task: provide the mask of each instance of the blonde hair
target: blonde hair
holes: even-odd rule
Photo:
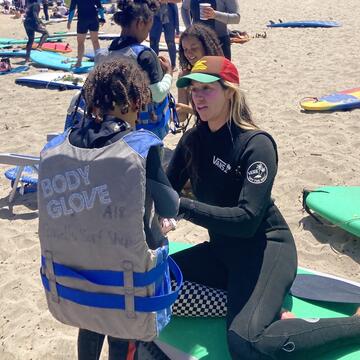
[[[221,85],[225,89],[229,89],[233,90],[233,95],[230,100],[230,119],[239,127],[244,130],[256,130],[260,128],[254,123],[250,109],[246,101],[245,95],[241,89],[235,84],[225,81],[220,80]]]

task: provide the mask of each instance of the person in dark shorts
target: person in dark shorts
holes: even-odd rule
[[[46,29],[41,22],[39,18],[40,6],[37,2],[37,0],[29,0],[24,19],[24,27],[28,37],[28,41],[26,47],[26,53],[25,62],[30,61],[30,55],[32,47],[34,42],[35,36],[35,32],[38,32],[42,34],[40,41],[38,45],[39,49],[45,41],[49,35]]]
[[[74,67],[80,67],[84,53],[85,49],[85,41],[88,31],[90,31],[90,36],[93,46],[95,53],[100,47],[98,37],[99,25],[105,24],[104,9],[101,4],[101,0],[71,0],[69,11],[68,21],[67,25],[67,29],[70,30],[72,21],[74,17],[76,7],[78,12],[77,33],[78,52],[77,57],[77,61]]]

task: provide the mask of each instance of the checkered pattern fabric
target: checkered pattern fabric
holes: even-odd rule
[[[226,316],[227,310],[227,291],[209,287],[189,281],[184,281],[178,297],[172,308],[172,311],[174,315],[186,317],[222,317]],[[172,281],[172,287],[176,288],[176,283]]]

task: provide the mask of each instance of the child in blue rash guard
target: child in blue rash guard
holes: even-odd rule
[[[80,67],[85,49],[85,45],[86,35],[90,30],[90,35],[94,50],[95,51],[100,48],[100,46],[98,38],[99,24],[103,25],[105,22],[104,8],[103,8],[100,0],[71,0],[68,18],[67,29],[70,30],[72,21],[77,7],[77,14],[78,18],[77,27],[77,40],[78,46],[77,61],[74,67]]]
[[[108,186],[109,194],[107,198],[114,200],[116,194],[123,200],[125,196],[117,193],[125,190],[129,192],[129,188],[144,187],[145,199],[145,209],[138,225],[142,228],[149,249],[158,249],[164,238],[160,231],[157,216],[166,217],[174,217],[178,210],[178,195],[172,188],[162,168],[159,153],[161,141],[153,135],[145,131],[134,131],[135,124],[140,110],[150,99],[150,92],[146,75],[133,60],[124,57],[98,65],[89,75],[84,85],[83,90],[87,108],[87,114],[82,123],[68,131],[66,140],[62,143],[62,154],[80,154],[80,156],[72,155],[72,161],[83,166],[86,155],[92,153],[81,150],[91,149],[100,154],[94,161],[98,161],[101,157],[104,164],[108,163],[109,171],[101,176],[101,181],[108,184],[113,181],[116,172],[116,162],[120,167],[119,161],[114,155],[118,149],[127,149],[134,146],[145,149],[149,136],[155,141],[148,151],[146,158],[144,184],[129,184],[124,188],[123,184]],[[80,329],[78,337],[78,360],[99,360],[102,346],[106,335],[85,329]],[[138,359],[136,352],[136,343],[108,336],[109,350],[109,360]],[[98,214],[103,210],[96,211],[95,229],[105,229],[106,234],[111,233],[118,225],[121,214],[118,210],[131,212],[132,202],[123,209],[118,208],[118,203],[114,201],[115,212],[107,214],[105,219]],[[117,229],[117,238],[121,239],[134,236],[133,232],[129,233],[127,229]],[[138,158],[128,172],[135,174],[140,171],[141,158]],[[157,212],[149,224],[149,204]],[[57,166],[56,172],[61,173],[69,172],[67,168],[61,169],[61,161]],[[112,238],[104,237],[104,248],[112,243]],[[79,223],[78,228],[88,228],[91,224]],[[71,215],[64,220],[67,226],[71,225]],[[125,332],[124,325],[119,322],[116,326]],[[95,165],[87,158],[87,162],[91,167]],[[129,218],[136,218],[139,214],[132,216],[128,213]],[[62,212],[59,205],[55,210]],[[89,219],[89,217],[82,218],[80,214],[78,219]],[[140,244],[133,250],[139,251]],[[147,327],[143,322],[139,326]],[[53,216],[61,216],[55,212]],[[136,145],[133,139],[138,139]],[[109,153],[109,157],[104,156]]]
[[[39,18],[40,4],[35,0],[29,0],[28,5],[26,9],[24,21],[24,27],[26,31],[28,37],[28,41],[26,47],[26,53],[25,62],[30,61],[30,55],[32,47],[34,42],[35,36],[35,32],[38,32],[42,34],[40,41],[37,48],[41,48],[42,44],[46,41],[46,39],[49,35],[46,29],[42,24]]]
[[[189,87],[194,110],[197,119],[196,126],[184,134],[177,146],[166,173],[174,189],[180,193],[186,183],[190,179],[195,200],[181,197],[179,213],[187,220],[208,230],[210,240],[173,255],[184,276],[183,290],[186,294],[186,283],[191,282],[196,286],[191,286],[193,294],[197,284],[227,292],[226,313],[228,345],[232,359],[243,360],[265,360],[318,359],[318,355],[342,346],[353,345],[360,347],[360,307],[354,316],[347,317],[309,320],[298,318],[281,319],[281,307],[295,277],[297,268],[297,255],[293,237],[287,224],[271,197],[272,188],[277,170],[277,156],[276,145],[272,137],[254,124],[250,111],[239,88],[239,76],[236,67],[224,57],[206,56],[194,64],[190,73],[177,81],[178,88]],[[206,310],[200,295],[192,305],[200,312]],[[210,301],[212,309],[219,309],[218,304]],[[186,296],[188,304],[184,309],[189,309],[190,296]],[[181,314],[181,304],[174,303],[178,307]]]

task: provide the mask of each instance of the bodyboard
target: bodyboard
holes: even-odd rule
[[[173,316],[171,322],[161,333],[159,337],[155,342],[171,360],[231,360],[227,347],[225,318],[189,318]],[[339,317],[352,315],[355,309],[354,305],[348,304],[340,304],[320,302],[308,302],[289,295],[285,300],[284,307],[292,311],[298,317],[304,318],[333,317]],[[346,347],[348,348],[339,349],[335,352],[329,353],[317,358],[317,360],[356,360],[360,358],[360,350],[353,347]],[[192,246],[189,244],[171,242],[170,245],[170,252],[173,253]],[[298,269],[298,273],[306,273],[311,271],[302,269]]]
[[[19,73],[24,72],[29,70],[29,66],[25,65],[21,65],[23,66],[20,66],[13,68],[9,71],[4,72],[0,72],[0,75],[4,75],[8,74]]]
[[[301,101],[300,105],[304,110],[311,111],[328,111],[347,110],[356,108],[360,108],[360,88],[355,88],[351,89],[345,90],[338,92],[332,94],[318,98],[306,98]]]
[[[285,22],[273,23],[267,24],[267,27],[275,28],[280,27],[286,28],[289,27],[299,27],[306,28],[304,27],[312,28],[316,28],[320,27],[324,28],[337,27],[341,26],[341,24],[337,22],[333,21],[327,21],[307,20],[309,21],[303,20],[305,21],[293,21]]]
[[[305,200],[307,207],[333,224],[356,236],[360,237],[360,186],[335,186],[333,187],[330,186],[326,187],[322,187],[310,192],[306,197]]]
[[[26,50],[1,50],[0,53],[0,57],[26,57]]]
[[[37,74],[16,79],[14,83],[21,85],[25,85],[33,87],[37,87],[53,89],[59,89],[63,90],[68,89],[81,89],[85,81],[85,77],[81,75],[70,74],[65,72],[49,72],[47,73],[41,73]]]

